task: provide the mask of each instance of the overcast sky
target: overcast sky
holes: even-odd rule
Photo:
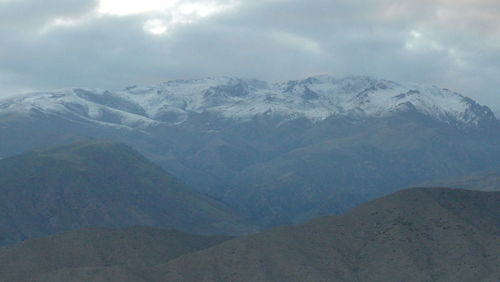
[[[71,87],[91,87],[115,90],[134,84],[152,84],[171,79],[227,75],[276,81],[304,78],[316,74],[331,74],[337,76],[352,74],[370,75],[391,80],[431,84],[449,88],[474,98],[500,112],[500,1],[492,0],[155,0],[0,0],[0,95],[10,95],[24,91]]]

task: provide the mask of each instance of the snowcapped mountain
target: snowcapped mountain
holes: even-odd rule
[[[175,80],[149,87],[131,86],[122,91],[114,92],[95,89],[84,89],[78,88],[27,94],[21,97],[0,101],[0,113],[29,113],[62,114],[70,117],[112,126],[124,126],[132,128],[145,128],[160,124],[179,124],[185,122],[191,113],[212,113],[227,119],[246,121],[258,116],[267,115],[291,120],[303,117],[314,122],[324,120],[332,116],[346,116],[354,118],[381,117],[388,116],[407,111],[415,111],[448,123],[469,127],[476,127],[483,122],[490,122],[497,119],[488,107],[480,105],[471,99],[446,89],[442,89],[435,86],[409,85],[363,76],[351,76],[340,78],[325,75],[312,77],[303,80],[271,84],[263,81],[224,77],[189,80]]]
[[[117,92],[77,88],[27,94],[14,98],[0,100],[0,156],[5,157],[31,149],[91,139],[110,139],[128,144],[197,190],[215,196],[265,225],[271,226],[300,221],[317,216],[345,210],[362,201],[430,180],[450,178],[475,171],[500,168],[500,124],[490,109],[452,91],[436,87],[400,83],[363,76],[334,77],[330,76],[315,76],[303,80],[280,83],[272,83],[228,77],[170,81],[153,86],[133,86]]]

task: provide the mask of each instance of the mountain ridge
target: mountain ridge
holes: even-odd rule
[[[189,80],[172,80],[154,86],[136,87],[128,87],[122,91],[112,92],[106,90],[75,88],[29,94],[0,101],[0,110],[5,112],[20,113],[34,112],[64,114],[71,118],[113,126],[121,126],[139,129],[162,124],[179,125],[189,118],[190,114],[208,112],[220,115],[225,118],[245,120],[264,115],[276,115],[290,119],[305,118],[312,121],[323,120],[332,116],[345,116],[354,118],[383,117],[402,111],[414,110],[442,121],[464,127],[478,127],[482,123],[489,123],[497,121],[494,114],[488,107],[480,105],[472,99],[446,89],[431,86],[398,83],[391,81],[364,76],[350,76],[338,78],[324,75],[299,80],[272,84],[262,81],[241,79],[234,77],[223,77]]]

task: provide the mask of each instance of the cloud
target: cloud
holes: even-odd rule
[[[500,109],[498,96],[500,68],[500,2],[489,0],[355,0],[350,1],[330,0],[251,0],[122,1],[122,10],[113,11],[112,5],[104,9],[103,2],[76,0],[61,1],[3,0],[0,4],[0,29],[3,33],[0,42],[0,82],[12,91],[17,85],[19,89],[54,88],[74,86],[83,86],[116,89],[132,84],[147,84],[175,78],[189,78],[220,75],[233,75],[274,81],[300,78],[321,73],[330,73],[335,75],[364,74],[390,79],[432,84],[456,90]],[[134,4],[143,2],[149,5],[127,10],[125,3]]]
[[[0,30],[4,31],[8,30],[12,32],[23,32],[37,30],[40,26],[57,19],[72,18],[78,17],[88,13],[93,12],[97,4],[96,0],[67,0],[63,1],[53,0],[35,1],[37,0],[4,0],[0,2]]]

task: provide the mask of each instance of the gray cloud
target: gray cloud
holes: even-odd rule
[[[46,0],[42,1],[30,0],[5,0],[0,2],[0,30],[5,30],[10,29],[11,31],[26,32],[33,31],[33,27],[36,29],[48,22],[57,18],[63,18],[78,17],[93,11],[97,4],[97,0],[66,0],[62,1],[58,0]]]
[[[175,78],[189,78],[220,75],[232,75],[270,80],[294,79],[321,73],[330,73],[334,75],[365,74],[389,79],[434,84],[453,89],[500,109],[498,96],[500,69],[500,4],[490,0],[469,1],[465,0],[363,0],[343,1],[321,0],[291,0],[241,1],[235,8],[188,24],[179,24],[168,33],[158,36],[144,32],[143,25],[148,19],[164,19],[168,22],[171,13],[151,13],[123,16],[97,15],[95,1],[48,1],[22,0],[0,1],[0,30],[3,34],[0,40],[0,82],[4,87],[0,93],[20,89],[56,88],[75,86],[84,86],[116,89],[132,84],[147,84]],[[56,18],[73,20],[72,24],[49,27]]]

